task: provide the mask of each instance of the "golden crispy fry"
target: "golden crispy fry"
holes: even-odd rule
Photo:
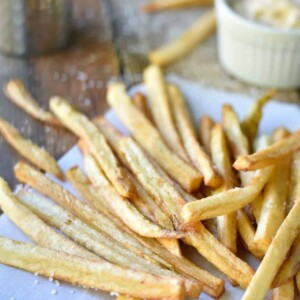
[[[273,282],[272,286],[276,287],[280,286],[286,282],[287,281],[291,279],[296,275],[298,270],[300,270],[300,235],[299,233],[293,244],[289,252],[289,256],[288,257],[281,266]]]
[[[273,98],[276,93],[276,91],[274,90],[270,90],[255,101],[251,106],[243,122],[242,123],[242,128],[244,133],[248,138],[248,139],[251,144],[254,140],[256,136],[261,118],[262,118],[262,111],[265,105]]]
[[[132,100],[137,108],[146,116],[149,121],[153,122],[153,120],[151,112],[149,109],[145,95],[140,92],[136,92],[133,96],[133,98]]]
[[[182,238],[185,233],[166,229],[152,222],[143,216],[132,204],[117,193],[105,177],[95,159],[90,155],[85,155],[85,166],[87,174],[90,180],[110,206],[123,222],[134,231],[143,236],[153,237],[158,238]]]
[[[286,157],[280,161],[275,165],[272,173],[264,189],[262,199],[260,216],[254,239],[254,243],[257,249],[264,253],[266,252],[275,234],[286,216],[286,204],[288,188],[287,183],[289,178],[290,162],[290,157]],[[273,138],[274,142],[279,141],[289,134],[279,129],[275,133]]]
[[[79,169],[76,169],[76,174],[72,168],[73,177],[72,184],[76,182],[75,187],[83,196],[88,201],[108,217],[124,231],[128,232],[135,238],[158,255],[165,259],[164,263],[156,259],[158,261],[162,264],[167,265],[166,261],[173,266],[176,271],[181,274],[195,279],[204,285],[203,289],[205,292],[213,297],[219,297],[224,288],[224,284],[222,280],[215,277],[192,263],[183,257],[179,258],[173,255],[168,251],[161,247],[152,239],[148,239],[138,236],[122,223],[113,215],[109,207],[105,208],[107,204],[105,201],[101,201],[101,197],[95,189],[87,180]],[[154,258],[155,254],[150,252],[150,257]],[[69,172],[67,172],[68,179],[71,179]]]
[[[199,122],[199,131],[200,141],[204,148],[206,152],[210,154],[211,136],[211,132],[214,125],[214,121],[208,116],[206,115],[202,117]]]
[[[137,177],[140,182],[148,193],[151,194],[160,206],[164,206],[172,220],[175,227],[179,227],[180,221],[177,217],[180,213],[180,208],[184,205],[185,201],[181,196],[171,185],[166,183],[159,175],[154,167],[150,162],[136,143],[129,137],[123,139],[120,143],[120,148],[126,160],[132,171]]]
[[[175,85],[169,84],[168,87],[169,98],[171,99],[171,107],[175,121],[177,127],[185,148],[191,160],[196,168],[203,174],[204,178],[204,184],[216,188],[221,184],[221,178],[217,172],[214,168],[210,158],[205,152],[198,142],[189,111],[184,99],[179,89]]]
[[[239,157],[234,163],[234,167],[238,170],[245,171],[261,169],[274,164],[284,157],[297,151],[300,149],[300,131],[297,131],[281,141],[274,144],[266,148],[251,155],[244,155]]]
[[[264,253],[262,252],[258,249],[257,248],[254,243],[255,230],[249,218],[242,208],[237,213],[237,223],[239,235],[240,235],[243,241],[251,253],[256,257],[260,259],[264,256]]]
[[[1,237],[0,240],[0,263],[19,268],[34,273],[38,273],[43,276],[50,277],[72,283],[86,286],[90,288],[95,288],[107,291],[112,291],[126,294],[142,298],[162,298],[178,300],[183,298],[184,291],[182,280],[170,277],[156,275],[152,275],[148,273],[123,268],[104,261],[102,262],[84,259],[80,257],[27,243],[18,242],[13,240]]]
[[[288,201],[287,202],[287,210],[289,211],[297,199],[300,199],[300,152],[296,152],[292,157],[291,171],[289,181]]]
[[[39,168],[64,181],[64,176],[59,167],[55,159],[44,149],[35,144],[30,140],[22,136],[16,128],[4,120],[0,118],[0,132],[8,143],[21,155],[33,164]]]
[[[70,210],[75,215],[79,217],[83,221],[93,228],[101,232],[104,232],[109,235],[114,239],[115,239],[131,251],[136,254],[147,258],[152,256],[152,253],[142,247],[127,234],[123,233],[126,230],[122,230],[114,225],[114,223],[109,219],[112,219],[111,215],[107,215],[101,214],[93,209],[88,205],[82,202],[66,190],[46,177],[35,169],[23,163],[18,163],[15,167],[15,175],[20,181],[29,184],[37,190],[55,201],[63,207]],[[157,259],[153,255],[153,261]],[[159,264],[162,261],[158,260]]]
[[[265,185],[269,178],[273,170],[272,166],[259,170],[253,178],[251,182],[248,186],[241,188],[234,188],[206,198],[189,203],[185,204],[182,210],[181,215],[185,222],[193,222],[207,219],[219,216],[233,212],[243,207],[254,200],[259,194]]]
[[[96,260],[97,256],[59,234],[54,230],[46,224],[36,215],[31,211],[21,204],[16,198],[10,190],[8,185],[0,176],[0,206],[3,212],[10,218],[13,223],[17,226],[28,236],[34,241],[40,245],[46,247],[91,259]]]
[[[131,197],[131,201],[144,215],[150,219],[150,215],[154,215],[153,216],[158,224],[170,230],[174,229],[171,219],[167,215],[156,203],[148,193],[144,189],[138,181],[138,180],[129,174],[131,177],[132,182],[134,182],[137,193],[137,195]],[[104,118],[101,117],[94,120],[96,124],[113,149],[118,155],[123,164],[128,167],[126,160],[121,153],[119,145],[124,136],[119,132]],[[160,243],[166,247],[169,251],[176,255],[181,256],[181,252],[179,242],[175,239],[159,239]],[[144,204],[145,209],[142,211],[140,206]]]
[[[216,25],[216,21],[215,14],[213,8],[203,15],[189,28],[184,32],[177,38],[169,43],[155,50],[150,52],[148,56],[151,63],[161,66],[166,66],[180,59],[186,55],[193,50],[196,46],[202,42],[211,35],[215,31]]]
[[[290,279],[289,281],[282,285],[272,291],[272,300],[294,300],[295,294],[294,282],[293,279]]]
[[[108,92],[108,102],[115,111],[120,119],[133,135],[135,139],[139,142],[149,155],[155,159],[167,173],[185,189],[190,192],[196,189],[200,186],[202,177],[198,172],[182,160],[172,152],[169,149],[164,143],[155,127],[144,117],[144,115],[137,110],[126,93],[125,86],[117,83],[110,86]]]
[[[147,13],[151,13],[164,10],[173,9],[178,9],[182,8],[196,6],[211,5],[215,2],[212,0],[166,0],[162,1],[156,0],[151,0],[150,2],[142,6],[142,10]]]
[[[193,280],[186,278],[180,277],[175,273],[164,269],[159,266],[148,261],[132,253],[105,235],[89,227],[71,214],[58,206],[49,202],[37,195],[31,193],[25,192],[18,197],[22,202],[37,214],[45,221],[51,225],[59,229],[66,235],[106,260],[121,266],[143,271],[152,272],[150,273],[176,277],[184,279],[187,293],[192,296],[198,296],[201,291],[201,286]]]
[[[75,110],[67,101],[59,97],[53,97],[50,101],[50,108],[66,127],[70,129],[75,134],[85,140],[96,159],[102,164],[106,175],[115,187],[119,193],[125,197],[127,197],[134,193],[134,188],[131,182],[126,177],[125,171],[116,158],[114,154],[108,145],[105,139],[94,124],[84,115]]]
[[[165,82],[163,74],[160,68],[154,65],[149,65],[144,71],[144,80],[147,92],[149,96],[150,106],[155,123],[155,124],[169,148],[173,150],[177,155],[187,162],[189,162],[189,159],[186,150],[183,146],[179,135],[176,129],[172,115],[171,101],[173,101],[172,96],[168,92],[167,86]]]
[[[300,212],[300,201],[297,201],[282,224],[278,230],[268,249],[266,254],[263,259],[255,274],[242,299],[243,300],[262,300],[270,287],[272,282],[274,279],[290,248],[292,245],[300,229],[300,220],[299,216]]]
[[[211,137],[211,151],[212,159],[219,173],[223,178],[223,185],[219,189],[215,190],[215,193],[233,188],[237,185],[237,179],[233,171],[232,166],[230,154],[229,152],[225,135],[221,125],[216,124],[212,130]],[[236,254],[237,225],[236,212],[230,214],[217,217],[217,223],[218,237],[221,243],[231,251]]]
[[[78,167],[73,167],[67,171],[67,177],[81,197],[91,205],[105,217],[107,225],[102,224],[106,229],[106,233],[115,238],[128,249],[133,252],[140,256],[147,258],[148,260],[156,262],[170,269],[172,268],[172,266],[153,252],[151,251],[151,247],[146,248],[141,237],[133,232],[126,226],[124,228],[124,223],[122,223],[120,219],[113,214],[110,207],[102,197],[100,194],[83,173]]]
[[[50,112],[44,110],[33,98],[26,89],[22,81],[18,80],[10,80],[7,84],[4,90],[5,94],[9,97],[10,100],[22,109],[32,117],[49,125],[56,126],[62,126],[59,120]]]
[[[126,138],[121,143],[122,151],[127,157],[128,164],[132,166],[133,171],[148,192],[157,195],[159,201],[163,201],[164,204],[170,212],[175,226],[181,227],[181,222],[179,213],[181,208],[184,203],[183,199],[175,187],[170,184],[165,178],[161,176],[137,146],[130,138]],[[240,260],[235,256],[226,248],[217,241],[205,228],[201,223],[197,224],[193,224],[185,229],[189,230],[188,235],[184,238],[184,242],[195,247],[197,251],[227,275],[237,281],[241,286],[246,287],[250,281],[253,273],[252,269],[245,263]]]

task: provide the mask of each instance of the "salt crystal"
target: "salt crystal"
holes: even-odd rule
[[[55,289],[51,289],[50,294],[53,295],[57,294],[57,291]]]
[[[112,296],[114,296],[118,297],[120,295],[116,292],[110,292],[111,297]]]
[[[36,276],[40,275],[36,272],[36,273],[33,274]]]

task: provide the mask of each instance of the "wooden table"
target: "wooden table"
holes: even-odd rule
[[[2,86],[11,78],[19,78],[23,80],[30,91],[43,106],[47,107],[50,96],[57,94],[66,97],[79,109],[91,117],[104,112],[107,108],[105,97],[105,90],[107,82],[113,77],[122,77],[127,84],[132,84],[140,81],[143,68],[147,65],[146,53],[150,50],[175,37],[194,21],[202,13],[202,9],[191,9],[148,15],[141,13],[139,7],[146,1],[136,0],[125,1],[121,0],[74,0],[74,17],[75,29],[73,42],[68,49],[58,54],[29,59],[14,58],[0,55],[0,85]],[[212,37],[196,49],[186,58],[171,66],[167,71],[197,82],[204,86],[248,94],[255,96],[263,91],[259,89],[242,83],[228,76],[217,63],[216,37]],[[29,117],[7,100],[1,91],[0,110],[0,116],[15,124],[25,136],[30,138],[38,144],[43,146],[51,153],[58,158],[76,142],[76,138],[67,131],[50,128]],[[0,173],[9,183],[13,187],[16,182],[14,178],[12,169],[14,164],[21,158],[0,138]],[[299,92],[295,91],[280,92],[279,100],[300,103]]]

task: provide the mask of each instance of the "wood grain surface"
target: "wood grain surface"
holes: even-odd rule
[[[105,99],[106,84],[112,77],[121,76],[128,85],[141,81],[141,74],[143,69],[148,63],[146,56],[148,51],[174,38],[197,19],[204,10],[200,8],[195,8],[151,14],[145,14],[141,12],[140,7],[147,0],[73,0],[74,6],[74,34],[72,43],[68,48],[57,54],[29,59],[16,58],[0,55],[0,84],[1,88],[10,78],[19,78],[23,80],[30,91],[44,107],[48,106],[49,97],[56,95],[64,96],[80,110],[92,117],[102,113],[108,108]],[[195,81],[204,86],[256,96],[264,90],[243,83],[227,75],[218,64],[217,54],[216,37],[213,36],[192,52],[189,56],[169,67],[166,72],[176,74],[187,79]],[[23,134],[45,148],[53,155],[58,158],[76,142],[76,138],[65,130],[58,130],[44,125],[29,117],[13,104],[8,101],[0,88],[0,115],[20,129]],[[12,187],[16,184],[12,169],[14,164],[21,159],[0,137],[0,175],[6,179]],[[280,92],[278,98],[282,101],[292,102],[300,104],[300,98],[298,90]]]

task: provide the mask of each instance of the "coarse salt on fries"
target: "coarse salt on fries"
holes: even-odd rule
[[[126,178],[124,169],[119,163],[103,136],[92,122],[84,115],[74,109],[65,99],[58,97],[52,97],[50,101],[50,108],[63,124],[75,134],[84,139],[97,159],[103,166],[105,173],[120,194],[126,197],[130,196],[134,191],[133,184]]]
[[[44,171],[45,171],[60,179],[60,180],[64,180],[64,176],[59,167],[55,159],[44,149],[35,144],[31,141],[22,136],[16,128],[4,120],[0,118],[0,132],[8,143],[21,155],[33,164]]]
[[[170,277],[161,276],[124,268],[102,261],[102,262],[84,259],[77,256],[27,243],[19,242],[6,238],[0,236],[0,263],[15,267],[47,277],[52,277],[56,279],[88,287],[89,288],[95,288],[106,291],[112,291],[126,294],[141,298],[147,298],[152,299],[163,298],[173,300],[179,300],[183,298],[184,292],[183,284],[182,280]]]

